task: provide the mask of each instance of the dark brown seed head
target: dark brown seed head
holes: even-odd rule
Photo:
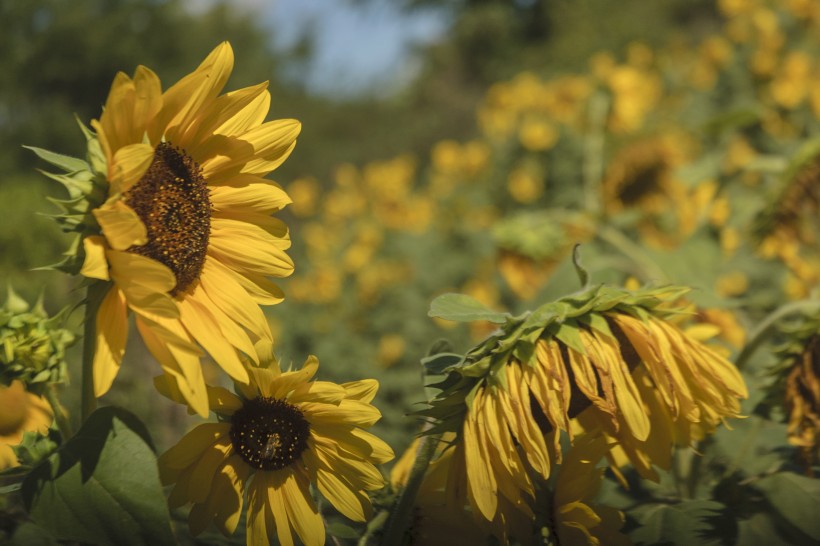
[[[252,467],[262,470],[276,470],[286,467],[298,459],[306,448],[310,429],[308,421],[297,407],[282,400],[268,397],[259,397],[248,401],[232,416],[230,435],[234,447],[242,459]]]

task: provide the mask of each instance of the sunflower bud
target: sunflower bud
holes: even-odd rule
[[[58,326],[64,321],[63,312],[49,319],[40,299],[33,309],[9,287],[6,302],[0,310],[0,343],[3,347],[0,351],[0,384],[9,385],[15,380],[19,380],[26,385],[28,390],[40,394],[48,384],[65,382],[67,377],[65,358],[65,350],[74,343],[77,338],[69,331]]]

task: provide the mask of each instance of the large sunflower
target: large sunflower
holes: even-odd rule
[[[248,374],[241,362],[241,353],[255,360],[269,353],[273,337],[259,305],[279,303],[284,295],[266,278],[289,276],[294,266],[285,251],[290,245],[287,226],[270,215],[291,202],[280,186],[263,178],[290,155],[301,126],[295,119],[264,122],[270,103],[267,82],[218,96],[233,68],[233,51],[226,41],[215,48],[196,70],[162,93],[159,78],[149,69],[140,65],[132,78],[120,72],[114,80],[100,119],[90,122],[96,133],[87,132],[90,164],[76,161],[61,165],[73,171],[69,189],[84,188],[82,197],[69,202],[68,207],[81,221],[62,220],[81,233],[82,276],[105,281],[97,286],[96,345],[94,364],[94,392],[98,398],[108,390],[117,374],[126,345],[129,311],[134,311],[136,326],[150,351],[177,384],[186,399],[199,414],[207,416],[207,397],[199,363],[202,348],[237,382],[248,383]]]
[[[250,367],[250,385],[237,384],[238,396],[220,387],[208,387],[209,405],[221,421],[199,425],[158,459],[164,484],[175,484],[168,501],[173,506],[194,503],[189,516],[190,531],[196,536],[213,521],[226,536],[233,533],[238,524],[247,492],[247,545],[269,544],[275,535],[281,545],[294,545],[294,532],[307,546],[322,545],[325,541],[324,523],[309,490],[311,483],[342,514],[355,521],[364,521],[370,517],[372,508],[366,491],[381,489],[385,482],[375,465],[390,461],[394,454],[388,445],[363,429],[372,426],[380,417],[379,410],[370,404],[379,385],[373,379],[340,384],[311,380],[318,369],[318,359],[310,356],[300,370],[281,372],[276,362],[268,367]],[[173,383],[160,376],[157,385],[161,392],[182,403],[182,398]]]

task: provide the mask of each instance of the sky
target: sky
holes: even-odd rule
[[[376,0],[354,3],[349,0],[234,0],[231,4],[258,16],[260,24],[270,29],[273,44],[278,47],[287,47],[295,42],[303,32],[312,28],[316,37],[316,57],[297,77],[303,80],[310,91],[325,94],[359,94],[363,93],[384,94],[396,89],[413,77],[419,67],[412,55],[413,44],[426,43],[432,41],[446,30],[446,18],[439,12],[417,10],[410,13],[400,11],[392,0]],[[195,0],[192,10],[203,9],[217,0]]]

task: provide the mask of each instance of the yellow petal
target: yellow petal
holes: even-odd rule
[[[391,447],[382,440],[374,435],[357,427],[349,425],[327,425],[311,423],[311,429],[315,434],[328,438],[337,445],[339,449],[354,456],[370,461],[375,464],[383,464],[393,459],[395,455]]]
[[[127,309],[125,299],[121,291],[115,287],[111,287],[103,299],[96,316],[96,341],[93,368],[94,395],[99,398],[109,390],[119,370],[121,361],[124,354],[128,331]]]
[[[325,530],[324,523],[313,500],[309,487],[309,480],[300,472],[290,472],[281,487],[284,504],[289,519],[299,537],[306,546],[322,546],[325,542]]]
[[[165,133],[169,141],[184,148],[188,146],[190,139],[195,135],[198,125],[198,119],[207,108],[208,104],[215,99],[229,78],[233,68],[234,58],[232,49],[228,42],[222,42],[209,55],[192,74],[197,85],[192,86],[188,85],[182,86],[183,95],[172,99],[178,109],[168,123]],[[164,99],[176,92],[175,85],[168,90]]]
[[[200,363],[201,352],[193,345],[189,343],[179,343],[179,334],[170,332],[164,327],[159,326],[156,322],[142,316],[137,316],[135,322],[138,329],[148,349],[157,360],[170,380],[175,381],[178,392],[196,413],[203,417],[207,417],[209,413],[208,397]]]
[[[343,383],[341,385],[347,392],[347,398],[368,403],[372,402],[379,388],[379,384],[377,380],[373,379],[366,379],[357,381]]]
[[[108,268],[108,263],[105,254],[105,249],[104,238],[101,236],[88,236],[83,239],[83,243],[85,258],[80,273],[84,276],[108,281],[110,278]]]
[[[238,282],[235,275],[226,267],[216,260],[206,257],[204,265],[200,278],[201,287],[212,301],[225,313],[231,317],[244,327],[254,333],[258,338],[272,340],[272,336],[267,319],[262,311],[245,289]]]
[[[293,261],[286,253],[276,247],[271,240],[268,244],[260,245],[259,240],[248,236],[248,231],[234,228],[221,230],[213,229],[210,236],[208,253],[233,270],[242,273],[247,273],[265,276],[285,277],[290,275],[293,271]]]
[[[224,210],[239,209],[239,211],[246,211],[267,214],[273,213],[293,202],[283,189],[274,183],[254,175],[240,175],[226,184],[210,187],[210,197],[216,214]]]
[[[167,318],[178,318],[179,310],[170,292],[176,284],[176,279],[170,269],[155,260],[132,253],[109,250],[107,255],[111,268],[111,276],[119,288],[124,292],[129,305],[136,312],[147,313]]]
[[[233,139],[235,142],[229,155],[218,155],[203,162],[203,176],[207,179],[220,180],[217,175],[221,173],[231,173],[236,168],[241,166],[241,173],[264,175],[271,171],[283,162],[291,152],[295,144],[295,140],[301,129],[301,124],[296,120],[285,119],[271,121],[252,129],[240,137]]]
[[[140,246],[147,243],[147,229],[135,211],[120,199],[116,198],[108,201],[102,206],[91,211],[100,226],[108,244],[115,250],[125,250],[133,246]]]
[[[189,432],[175,445],[159,457],[158,461],[161,468],[166,467],[179,470],[184,469],[195,463],[202,453],[220,439],[228,436],[230,429],[230,423],[204,423],[197,426]]]
[[[283,398],[298,385],[308,382],[314,377],[318,369],[319,361],[314,355],[309,355],[301,368],[295,371],[291,371],[282,373],[276,378],[271,387],[271,396],[278,398]]]
[[[215,155],[219,148],[210,145],[210,137],[214,135],[229,136],[238,136],[263,122],[270,106],[270,94],[267,90],[269,82],[264,82],[259,84],[224,94],[211,103],[207,112],[203,112],[202,120],[195,133],[190,136],[189,146],[203,156],[195,158],[200,163],[206,159]]]
[[[234,453],[230,436],[223,436],[218,439],[202,453],[193,468],[193,472],[188,490],[188,497],[191,501],[201,503],[206,501],[214,483],[214,477],[218,469],[230,455]]]
[[[271,537],[275,530],[281,546],[293,546],[294,542],[290,530],[284,508],[277,492],[273,490],[269,483],[272,473],[257,472],[253,477],[249,486],[248,505],[246,522],[247,546],[268,546],[273,542]],[[277,497],[277,505],[272,502],[274,497]]]
[[[323,468],[317,468],[316,473],[316,483],[321,494],[342,514],[353,521],[365,522],[370,511],[370,503],[368,497],[359,491],[354,491],[333,473]],[[303,453],[306,464],[311,467],[311,458],[316,457],[308,450]]]
[[[232,455],[222,467],[220,481],[214,493],[213,497],[220,500],[216,506],[215,521],[216,525],[225,536],[231,535],[235,530],[241,517],[243,505],[244,487],[250,468],[238,455]]]
[[[122,147],[115,153],[113,161],[109,166],[109,181],[111,185],[110,195],[117,195],[127,191],[142,178],[154,159],[154,149],[150,144],[140,143],[134,143]]]
[[[236,350],[223,336],[219,326],[209,309],[189,296],[178,301],[180,313],[180,321],[188,332],[233,379],[241,383],[249,382],[248,374],[241,362]]]

